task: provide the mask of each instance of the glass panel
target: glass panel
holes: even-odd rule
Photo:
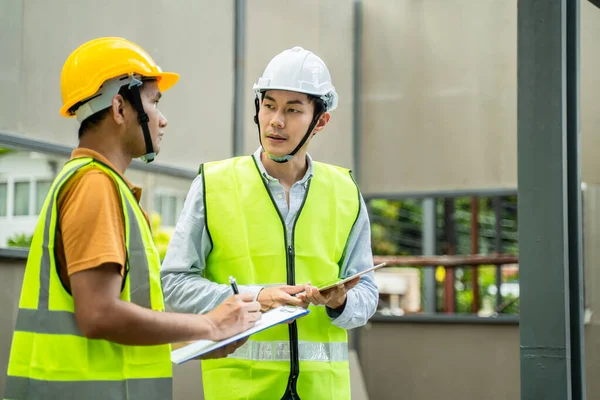
[[[176,221],[177,209],[177,198],[172,195],[163,195],[163,208],[162,221],[163,225],[170,226],[175,226]]]
[[[30,182],[15,182],[14,187],[14,195],[13,216],[25,216],[29,215]]]
[[[36,215],[39,215],[47,195],[50,189],[52,181],[38,181],[36,184]]]
[[[4,217],[7,216],[7,184],[5,183],[0,183],[0,217]]]
[[[155,193],[153,197],[153,204],[152,211],[157,213],[160,215],[162,215],[162,195],[159,193]]]

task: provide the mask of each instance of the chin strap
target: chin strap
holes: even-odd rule
[[[156,155],[154,151],[153,145],[148,125],[149,119],[148,115],[145,113],[142,102],[139,88],[143,85],[143,82],[132,76],[131,81],[128,87],[132,94],[133,105],[138,114],[137,118],[143,132],[146,149],[146,154],[145,154],[139,158],[145,163],[150,163],[155,159]]]

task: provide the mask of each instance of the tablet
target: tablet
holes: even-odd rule
[[[343,279],[339,279],[335,281],[327,283],[321,284],[323,285],[318,286],[319,291],[322,292],[337,286],[341,284],[344,284],[366,273],[373,271],[382,267],[386,265],[385,261],[384,263],[379,264],[365,270]]]

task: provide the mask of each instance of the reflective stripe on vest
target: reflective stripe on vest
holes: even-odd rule
[[[4,400],[23,399],[43,399],[47,400],[62,399],[108,400],[117,399],[137,400],[158,399],[172,399],[172,389],[171,378],[136,379],[113,381],[55,381],[41,380],[19,377],[8,377],[10,384],[7,383]],[[23,393],[28,394],[24,398]]]
[[[289,341],[270,341],[264,342],[252,341],[248,341],[245,345],[236,350],[230,357],[232,358],[261,361],[290,361],[290,345]],[[348,346],[346,342],[337,342],[321,343],[315,342],[299,341],[298,345],[299,349],[299,361],[332,362],[348,361]]]
[[[62,186],[78,169],[92,167],[102,169],[115,180],[124,211],[127,260],[125,283],[120,299],[133,302],[145,308],[164,309],[159,276],[151,277],[151,273],[157,275],[159,268],[149,229],[140,209],[125,183],[116,173],[105,166],[87,158],[69,161],[55,180],[42,209],[30,251],[12,345],[4,399],[90,398],[115,399],[168,399],[172,398],[171,365],[169,357],[170,346],[123,346],[109,341],[85,339],[76,323],[71,297],[63,288],[57,289],[58,275],[56,271],[53,252],[57,215],[57,197]],[[57,354],[53,357],[49,352],[58,351],[62,348],[65,354]],[[69,365],[64,365],[54,359],[65,360],[69,358]],[[34,272],[39,267],[39,275],[28,274],[27,268]],[[150,254],[154,264],[151,272],[149,261]],[[34,300],[31,296],[35,296],[37,308],[31,308]],[[80,356],[76,353],[78,349],[86,352]],[[29,345],[34,340],[39,346]],[[82,362],[85,369],[77,368]]]
[[[309,281],[315,285],[338,278],[345,254],[347,241],[360,209],[359,192],[348,170],[314,161],[314,175],[309,182],[306,196],[293,228],[292,240],[288,243],[286,229],[292,229],[280,214],[252,157],[240,157],[203,165],[203,172],[207,226],[213,245],[207,260],[205,277],[217,283],[227,283],[229,274],[235,276],[239,284],[289,284],[291,271],[297,285]],[[297,380],[297,393],[301,399],[349,399],[350,395],[347,337],[346,330],[333,325],[324,307],[310,306],[310,313],[296,321],[298,341],[290,340],[289,325],[283,324],[255,334],[242,346],[226,359],[203,360],[202,365],[206,400],[281,398],[286,389],[290,375]],[[299,368],[299,376],[291,372],[292,345],[297,345]]]
[[[40,274],[40,287],[38,305],[39,309],[19,309],[15,330],[19,331],[55,334],[68,334],[78,336],[83,336],[76,324],[73,313],[65,311],[56,311],[48,310],[48,298],[50,282],[50,255],[48,241],[51,217],[52,213],[47,213],[45,220],[43,252]],[[147,268],[132,268],[129,275],[132,289],[131,302],[146,308],[151,308],[149,272]],[[130,203],[126,201],[126,205],[129,221],[136,221],[130,224],[130,247],[128,259],[130,265],[147,265],[147,260],[139,225],[136,220],[135,214]],[[54,198],[49,206],[53,207]]]

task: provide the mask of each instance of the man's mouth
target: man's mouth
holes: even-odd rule
[[[276,143],[280,143],[285,141],[287,139],[282,136],[270,134],[266,135],[266,136],[269,141]]]

